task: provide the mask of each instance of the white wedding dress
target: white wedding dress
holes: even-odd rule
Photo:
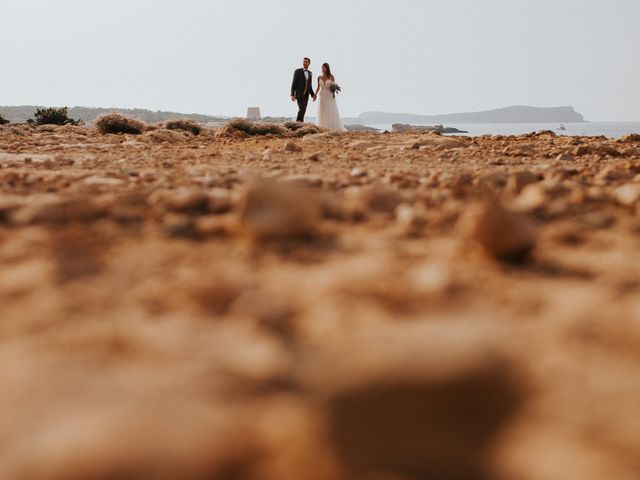
[[[330,86],[336,83],[330,79],[325,82],[320,76],[319,81],[320,90],[318,96],[319,103],[316,124],[322,128],[335,131],[346,131],[346,130],[340,117],[336,99],[330,90]]]

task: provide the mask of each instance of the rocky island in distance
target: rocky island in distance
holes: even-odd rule
[[[355,123],[367,125],[398,124],[422,124],[426,125],[449,124],[498,123],[580,123],[585,121],[583,116],[570,106],[549,107],[511,106],[503,108],[485,111],[436,115],[426,115],[399,113],[375,112],[376,111],[362,113],[359,117],[346,119],[344,123]]]

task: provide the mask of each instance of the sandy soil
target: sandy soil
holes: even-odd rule
[[[518,137],[451,138],[430,134],[321,133],[300,138],[250,137],[237,132],[210,129],[197,136],[159,129],[142,135],[103,135],[83,127],[5,127],[0,132],[0,478],[11,480],[220,479],[442,479],[637,479],[640,473],[640,136],[619,139],[558,137],[549,133]]]

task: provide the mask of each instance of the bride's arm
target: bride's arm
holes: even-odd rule
[[[317,87],[315,95],[317,96],[319,94],[321,87],[320,82],[320,78],[319,76],[317,80],[318,84],[318,87]]]

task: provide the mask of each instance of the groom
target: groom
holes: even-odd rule
[[[312,72],[308,70],[311,63],[309,58],[305,57],[303,61],[303,68],[297,69],[294,73],[291,89],[291,100],[298,103],[299,111],[297,117],[297,122],[304,122],[304,117],[306,113],[309,98],[310,94],[314,102],[316,101],[316,95],[313,93]]]

